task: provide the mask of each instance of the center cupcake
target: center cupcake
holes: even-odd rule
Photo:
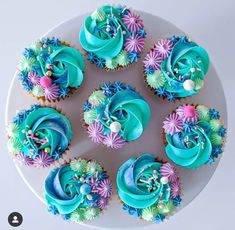
[[[121,148],[126,144],[124,143],[133,141],[139,138],[149,123],[151,111],[149,106],[145,99],[136,92],[134,88],[121,82],[115,82],[111,83],[103,83],[97,90],[93,91],[84,105],[83,110],[84,110],[83,119],[89,136],[94,143],[99,144],[103,144],[110,148],[116,149]]]
[[[137,13],[126,7],[120,6],[117,7],[113,6],[104,6],[97,9],[89,16],[85,20],[84,25],[80,32],[79,39],[83,48],[87,53],[87,59],[98,67],[108,70],[115,70],[126,67],[132,63],[137,62],[144,47],[144,45],[146,34],[144,27],[143,21]]]

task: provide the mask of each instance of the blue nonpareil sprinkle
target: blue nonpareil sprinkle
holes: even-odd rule
[[[173,201],[172,199],[174,206],[178,207],[177,206],[181,203],[182,200],[180,196],[175,196],[177,197],[173,198]]]
[[[23,82],[22,83],[22,87],[27,91],[32,91],[33,86],[32,83],[28,82],[30,81],[25,81]]]
[[[122,82],[115,82],[112,84],[112,88],[115,93],[122,90],[125,90],[126,88],[125,84]]]
[[[91,110],[91,106],[92,106],[90,102],[86,101],[83,106],[83,110],[86,111],[87,111]]]
[[[124,211],[128,212],[129,214],[136,217],[140,217],[141,215],[141,209],[136,208],[126,205],[128,204],[123,204],[123,207],[122,207]]]
[[[225,137],[226,133],[227,133],[227,129],[223,127],[221,127],[218,132],[218,133],[221,137]]]
[[[129,53],[128,54],[128,59],[129,59],[131,63],[137,62],[140,57],[140,54],[136,52],[131,52]]]
[[[20,71],[22,72],[19,72],[18,77],[19,80],[23,82],[27,82],[28,80],[28,72],[24,71]]]
[[[50,43],[54,46],[60,46],[61,45],[61,41],[57,38],[53,37],[50,41]]]
[[[105,66],[105,59],[101,58],[96,58],[94,62],[98,68],[104,68]]]
[[[190,133],[191,133],[193,128],[193,124],[190,122],[187,121],[183,123],[183,128],[185,132]]]
[[[148,67],[147,69],[146,67],[144,71],[146,75],[150,75],[154,73],[154,69],[152,67]]]
[[[156,91],[155,91],[157,95],[162,96],[166,96],[166,91],[164,87],[159,87],[161,88],[156,89]]]
[[[166,94],[167,100],[171,102],[176,100],[175,95],[174,93],[169,92]]]
[[[59,97],[67,97],[69,95],[70,89],[68,88],[60,87],[59,92]]]
[[[143,38],[145,38],[147,34],[145,30],[143,28],[139,30],[138,29],[137,34]]]
[[[46,45],[50,44],[50,39],[46,37],[45,38],[41,38],[43,39],[41,40],[43,44],[47,44]]]
[[[52,205],[48,207],[48,211],[55,215],[59,214],[59,212],[57,208],[53,205]]]
[[[87,55],[87,60],[93,63],[95,63],[95,62],[97,58],[97,56],[92,52],[88,52]]]
[[[222,149],[222,145],[213,145],[212,147],[212,151],[211,155],[213,158],[217,158],[219,155],[220,154],[223,152]]]
[[[63,217],[62,218],[65,220],[69,220],[71,216],[71,214],[65,214],[61,216]]]
[[[220,119],[220,115],[218,111],[213,108],[209,110],[210,119]]]
[[[23,52],[23,55],[27,58],[33,57],[35,55],[33,50],[31,49],[25,48]]]
[[[33,111],[34,111],[41,107],[39,104],[33,104],[35,105],[31,105],[30,112]]]
[[[159,214],[155,217],[154,221],[155,223],[159,223],[163,222],[163,221],[165,218],[165,216],[161,214]]]
[[[104,91],[105,95],[109,97],[111,97],[114,93],[112,88],[112,84],[108,83],[104,82],[106,83],[103,83],[100,87],[101,90]]]

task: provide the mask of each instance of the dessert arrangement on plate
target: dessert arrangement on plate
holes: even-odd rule
[[[182,192],[184,187],[176,167],[184,168],[190,171],[203,167],[209,167],[223,151],[225,143],[226,131],[220,113],[212,107],[207,107],[199,102],[193,103],[182,103],[163,120],[159,120],[159,124],[163,123],[162,132],[164,151],[167,161],[159,157],[158,149],[155,153],[139,153],[137,157],[133,157],[131,152],[126,157],[115,174],[116,181],[112,180],[110,172],[106,172],[102,165],[91,158],[87,159],[78,156],[74,158],[65,159],[66,155],[77,141],[73,135],[74,128],[62,109],[54,105],[62,99],[69,103],[71,95],[83,90],[87,91],[85,87],[79,88],[87,78],[93,78],[85,73],[92,63],[99,69],[110,71],[123,70],[132,64],[137,62],[144,67],[144,72],[135,77],[143,80],[141,87],[147,87],[156,95],[164,99],[161,106],[199,94],[204,85],[204,80],[208,72],[210,61],[206,50],[187,36],[183,35],[173,35],[163,38],[155,37],[156,43],[143,55],[143,50],[146,43],[147,33],[144,27],[144,21],[140,15],[128,7],[107,5],[94,10],[84,21],[77,37],[77,41],[81,46],[83,51],[74,48],[71,44],[56,37],[44,37],[36,41],[29,47],[24,49],[17,70],[18,83],[39,102],[26,109],[21,110],[12,118],[7,127],[8,149],[15,161],[21,165],[30,167],[30,170],[51,168],[44,182],[44,196],[49,212],[60,216],[65,220],[77,223],[92,221],[108,210],[110,201],[114,193],[113,187],[115,183],[120,207],[126,214],[136,217],[136,221],[148,221],[154,223],[159,223],[174,214],[184,197]],[[78,109],[82,111],[82,122],[79,132],[85,132],[90,141],[114,152],[119,149],[123,149],[132,142],[137,144],[148,129],[156,129],[148,124],[152,118],[151,104],[141,94],[141,89],[134,86],[125,81],[107,81],[95,87],[88,97],[83,98],[83,107]],[[142,55],[144,60],[139,61]],[[111,76],[114,72],[108,72]]]

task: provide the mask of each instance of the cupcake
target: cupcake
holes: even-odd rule
[[[123,210],[127,212],[128,214],[143,220],[158,223],[162,222],[166,217],[172,214],[181,201],[181,186],[174,167],[169,163],[163,163],[156,160],[152,154],[143,154],[135,160],[135,158],[131,158],[121,165],[117,173],[116,181],[118,194],[123,204]]]
[[[166,146],[165,150],[168,157],[175,163],[181,166],[186,168],[191,169],[197,168],[205,164],[209,164],[213,163],[218,156],[223,152],[224,142],[225,142],[226,130],[223,125],[219,112],[212,108],[209,108],[204,105],[199,105],[185,104],[180,106],[167,117],[163,123],[163,133],[164,139]]]
[[[67,150],[69,145],[72,138],[72,130],[71,125],[67,117],[59,112],[55,109],[38,105],[32,105],[30,109],[20,111],[12,120],[9,124],[7,128],[8,142],[7,146],[9,151],[18,162],[23,165],[32,166],[39,168],[44,168],[49,166],[55,161],[61,158],[63,153]]]
[[[80,31],[79,38],[82,47],[87,53],[87,59],[99,68],[109,70],[116,70],[124,68],[138,61],[144,46],[146,34],[143,21],[137,13],[126,7],[120,6],[104,6],[95,10],[91,15],[86,18],[83,26]]]
[[[38,99],[53,101],[59,100],[62,98],[68,97],[71,94],[82,84],[83,80],[83,76],[85,68],[85,63],[82,54],[77,50],[73,48],[67,43],[63,42],[56,38],[48,39],[50,38],[43,38],[34,42],[31,47],[24,50],[18,66],[18,78],[21,83],[23,88]]]
[[[124,143],[133,141],[140,137],[147,126],[150,119],[150,108],[148,104],[132,87],[121,82],[116,82],[112,83],[104,83],[90,95],[83,108],[83,119],[89,136],[94,143],[99,144],[103,144],[110,148],[116,149],[121,148],[126,144]]]
[[[45,200],[48,207],[48,211],[56,215],[61,215],[66,220],[73,222],[79,222],[90,221],[98,217],[104,210],[107,206],[111,197],[112,191],[112,185],[109,177],[99,164],[94,161],[87,161],[80,158],[74,160],[55,169],[50,172],[45,181]]]
[[[143,61],[144,67],[144,74],[145,80],[147,84],[155,94],[169,101],[174,101],[177,99],[185,98],[197,94],[199,90],[203,87],[204,83],[204,77],[208,71],[209,65],[209,57],[205,49],[194,42],[190,41],[188,37],[184,36],[174,36],[166,38],[160,40],[155,43],[154,46],[148,53]]]

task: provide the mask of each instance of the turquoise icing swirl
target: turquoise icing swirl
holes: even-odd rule
[[[190,79],[194,81],[195,79],[199,79],[204,80],[205,75],[208,71],[209,65],[209,57],[205,49],[193,42],[185,41],[178,40],[174,46],[169,56],[166,60],[162,62],[161,66],[161,70],[164,76],[168,83],[164,86],[166,91],[169,92],[174,93],[176,97],[185,97],[197,94],[197,90],[194,88],[193,90],[187,91],[184,89],[182,80],[179,80],[180,76],[184,78],[184,80]]]
[[[176,133],[172,136],[168,134],[166,135],[167,145],[165,149],[168,156],[171,159],[177,164],[185,167],[191,169],[199,167],[207,162],[211,154],[212,150],[212,146],[210,138],[210,131],[206,132],[204,131],[211,126],[205,121],[199,121],[197,126],[193,127],[190,132],[186,132],[182,134]]]
[[[87,17],[84,23],[84,27],[81,30],[79,36],[80,42],[83,48],[88,52],[92,52],[99,57],[105,59],[111,59],[115,57],[120,53],[123,48],[124,40],[124,36],[127,36],[127,38],[130,34],[123,22],[120,14],[117,9],[111,6],[102,6],[99,10],[105,13],[104,20],[100,21],[101,20],[94,19],[90,16]],[[107,21],[109,21],[115,27],[116,31],[116,36],[112,36],[106,31]],[[123,33],[124,30],[127,33],[124,35]],[[112,14],[115,17],[111,17]]]
[[[82,203],[84,199],[84,195],[80,193],[80,188],[82,184],[75,180],[73,180],[74,173],[71,169],[69,165],[66,165],[52,171],[46,179],[45,184],[45,198],[48,205],[57,207],[56,208],[60,214],[68,214],[72,212],[78,208]]]
[[[162,164],[155,161],[154,156],[150,154],[142,154],[138,159],[131,158],[127,161],[119,168],[116,179],[117,187],[120,198],[124,203],[132,207],[137,208],[145,208],[158,203],[160,200],[167,203],[170,199],[170,183],[162,184],[161,181],[161,176],[159,170]],[[148,189],[149,183],[145,183],[150,179],[156,186],[156,189]],[[157,178],[156,180],[152,180],[153,172],[155,169]]]
[[[64,88],[69,87],[73,87],[78,88],[76,87],[80,86],[83,81],[83,72],[85,69],[85,63],[82,56],[80,52],[73,48],[64,45],[56,46],[49,44],[47,48],[51,49],[52,51],[49,55],[46,60],[43,57],[43,55],[38,55],[37,57],[39,68],[37,68],[39,76],[43,76],[47,75],[48,68],[47,70],[48,59],[49,61],[50,59],[50,64],[52,67],[52,74],[51,78],[53,82],[60,86]],[[42,50],[40,54],[42,54],[44,50]]]
[[[19,134],[19,138],[23,146],[22,153],[27,156],[29,156],[33,158],[38,155],[41,150],[47,149],[48,151],[47,153],[51,155],[56,151],[61,153],[66,150],[72,138],[72,129],[71,125],[69,121],[66,117],[55,110],[51,108],[38,108],[28,114],[24,121],[20,124],[19,129],[20,130]]]
[[[144,130],[147,126],[150,119],[151,110],[148,104],[139,94],[132,90],[123,90],[118,92],[106,101],[105,105],[98,108],[97,114],[101,114],[100,115],[99,121],[103,124],[106,129],[106,132],[110,132],[109,125],[104,121],[109,120],[111,124],[111,121],[116,121],[120,123],[122,127],[120,133],[124,140],[128,141],[132,141],[140,137]],[[124,115],[121,118],[117,117],[120,112]],[[107,119],[101,119],[105,117]]]

